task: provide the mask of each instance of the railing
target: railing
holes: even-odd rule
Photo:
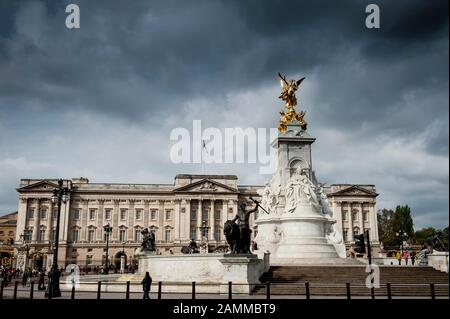
[[[368,288],[364,285],[357,285],[348,283],[342,284],[322,284],[305,282],[301,283],[271,282],[252,284],[238,284],[231,282],[223,285],[198,283],[166,283],[160,281],[152,285],[151,294],[154,299],[177,299],[181,297],[185,299],[201,299],[206,296],[210,299],[231,299],[235,298],[256,299],[284,298],[291,299],[314,299],[331,298],[350,299],[357,298],[386,299],[421,298],[426,299],[449,298],[449,284],[432,283],[428,284],[381,284],[379,288]],[[61,284],[62,299],[142,299],[143,293],[140,283],[96,281],[98,282],[85,282],[74,285],[69,290],[65,283]],[[19,285],[19,280],[10,286],[5,287],[2,280],[0,287],[0,299],[45,299],[44,290],[37,290],[34,281],[28,286]],[[173,291],[174,287],[185,287],[182,292]],[[215,290],[217,292],[205,292],[208,287],[210,291]],[[203,292],[198,291],[199,287],[203,288]],[[250,293],[241,292],[246,290],[251,291]],[[278,287],[283,289],[274,292]],[[286,293],[286,289],[291,291]]]

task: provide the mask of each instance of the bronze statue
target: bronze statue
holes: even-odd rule
[[[224,225],[224,231],[226,239],[230,246],[231,253],[236,254],[250,254],[251,240],[251,235],[252,231],[249,225],[249,219],[250,215],[258,210],[258,204],[254,209],[247,210],[245,202],[240,205],[240,210],[232,220],[228,220]]]
[[[184,254],[190,254],[199,253],[198,245],[197,244],[194,239],[191,239],[191,240],[188,246],[184,246],[181,248],[181,252]]]
[[[155,237],[154,232],[148,230],[148,228],[145,228],[145,229],[141,231],[141,233],[143,237],[142,244],[141,242],[142,251],[156,251]]]
[[[287,112],[283,111],[280,112],[280,122],[278,128],[280,132],[285,132],[287,129],[287,125],[294,121],[298,121],[301,126],[302,130],[307,130],[307,124],[305,120],[304,121],[305,112],[301,110],[298,114],[295,110],[295,106],[297,105],[297,99],[295,93],[298,90],[300,83],[306,78],[304,77],[299,80],[288,80],[278,72],[282,89],[281,95],[278,97],[284,101],[285,101],[285,107],[287,110]]]

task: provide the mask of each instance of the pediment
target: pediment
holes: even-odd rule
[[[355,185],[351,186],[349,186],[349,187],[334,193],[328,194],[331,196],[378,196],[378,194],[372,191],[366,189],[362,187]]]
[[[17,189],[19,192],[24,191],[53,191],[53,189],[58,188],[58,185],[55,183],[51,182],[47,180],[43,180]]]
[[[237,193],[237,190],[231,187],[215,181],[208,179],[205,179],[174,189],[174,192],[184,192],[205,193]]]

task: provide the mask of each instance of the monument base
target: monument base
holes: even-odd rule
[[[137,256],[139,264],[138,273],[133,275],[124,275],[117,280],[122,281],[140,282],[145,274],[145,272],[149,272],[153,280],[154,284],[161,281],[163,292],[171,292],[188,293],[192,292],[192,282],[195,282],[196,293],[227,293],[229,282],[232,282],[232,289],[233,293],[250,293],[253,289],[255,285],[260,283],[259,279],[265,271],[269,270],[269,254],[267,253],[260,259],[257,255],[249,254],[197,254],[175,255],[158,255],[141,253]]]

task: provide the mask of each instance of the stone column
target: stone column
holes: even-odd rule
[[[159,200],[158,217],[158,230],[156,238],[156,240],[162,241],[164,238],[164,200]]]
[[[65,242],[67,242],[69,235],[69,229],[70,215],[71,217],[70,210],[71,197],[69,194],[67,202],[65,203],[62,202],[61,209],[61,214],[60,235],[60,241]],[[65,258],[65,255],[62,257],[61,258]],[[61,257],[59,255],[58,258],[60,258]]]
[[[174,222],[175,232],[173,240],[175,242],[180,242],[180,230],[181,226],[180,224],[181,204],[181,200],[179,199],[175,199],[174,202],[175,202],[174,217]]]
[[[97,236],[96,240],[104,241],[103,240],[103,213],[104,215],[103,209],[104,205],[104,201],[103,199],[99,199],[98,202],[97,221]]]
[[[200,228],[202,224],[202,203],[203,199],[201,197],[198,201],[197,220],[197,240],[201,240],[202,238],[201,230]]]
[[[82,199],[82,204],[81,223],[81,240],[83,241],[87,241],[87,231],[88,233],[87,226],[87,221],[89,217],[88,208],[88,204],[89,200],[87,199]]]
[[[211,199],[210,216],[210,230],[209,239],[210,241],[214,241],[215,239],[215,199]]]
[[[338,209],[341,207],[341,203],[335,201],[334,200],[332,204],[333,218],[336,219],[336,226],[338,231],[343,235],[343,231],[344,225],[343,227],[342,213],[342,209]]]
[[[36,208],[34,214],[33,226],[32,241],[32,242],[36,243],[38,240],[39,229],[40,215],[40,200],[38,197],[36,200],[35,198]]]
[[[363,211],[363,202],[361,202],[359,206],[360,206],[360,211],[358,215],[359,215],[360,220],[359,222],[361,233],[364,233],[364,228]]]
[[[352,206],[351,202],[348,202],[348,223],[349,227],[348,236],[348,241],[350,242],[354,241],[353,230],[353,225],[352,210]]]
[[[119,227],[120,205],[120,199],[114,199],[113,202],[114,206],[112,216],[112,225],[113,229],[112,231],[110,240],[114,241],[118,241],[119,237]]]
[[[189,240],[191,239],[190,236],[191,215],[191,199],[186,199],[185,213],[185,221],[183,225],[183,226],[185,229],[184,234],[184,238],[182,239]]]
[[[144,200],[144,210],[143,215],[144,213],[143,220],[144,228],[148,227],[149,226],[150,212],[150,201],[148,200]]]
[[[27,215],[29,207],[28,206],[28,199],[23,197],[20,197],[19,202],[18,213],[16,231],[16,236],[15,240],[17,243],[20,239],[20,235],[23,234],[27,223]]]
[[[371,231],[372,241],[377,242],[379,242],[378,228],[377,215],[376,209],[375,207],[375,203],[369,203],[369,218]]]
[[[228,199],[223,199],[222,202],[222,215],[221,217],[222,227],[228,219]]]
[[[128,216],[127,235],[127,240],[130,241],[130,240],[133,241],[134,240],[134,236],[133,231],[134,231],[133,222],[135,214],[134,207],[135,209],[135,201],[134,199],[130,199],[129,202]]]
[[[45,239],[48,243],[51,239],[52,223],[52,216],[53,204],[50,198],[49,203],[49,205],[47,214],[46,219],[47,219],[46,224],[47,222],[47,227]],[[44,266],[46,265],[44,262]]]

